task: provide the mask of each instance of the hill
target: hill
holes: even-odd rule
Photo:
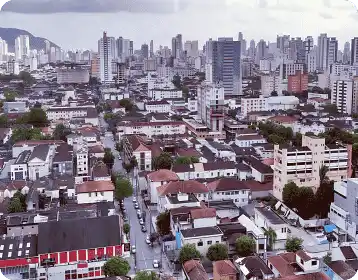
[[[9,52],[14,52],[15,42],[15,40],[18,36],[23,35],[28,35],[30,40],[30,48],[33,49],[42,50],[40,49],[45,49],[45,38],[37,37],[36,37],[27,31],[21,29],[11,28],[4,28],[0,27],[0,38],[1,38],[7,42]],[[51,45],[51,47],[58,47],[57,45],[50,41]]]

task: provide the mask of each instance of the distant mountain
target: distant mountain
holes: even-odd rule
[[[30,40],[30,48],[33,49],[42,50],[40,49],[45,49],[45,38],[37,37],[36,37],[27,31],[19,29],[13,28],[1,28],[0,26],[0,38],[6,41],[8,45],[8,51],[10,52],[14,52],[15,44],[15,40],[18,36],[23,35],[28,35]],[[60,47],[50,41],[51,45],[51,47]]]

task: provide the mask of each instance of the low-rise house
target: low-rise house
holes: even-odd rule
[[[241,181],[235,178],[221,178],[208,184],[207,186],[210,191],[209,200],[217,201],[218,200],[226,200],[231,199],[239,206],[248,204],[249,201],[250,189],[245,183],[245,181]]]
[[[104,201],[114,202],[114,188],[115,190],[113,183],[110,181],[88,181],[76,186],[76,191],[77,203],[79,204],[94,203]]]
[[[31,155],[31,151],[22,151],[24,152],[20,153],[13,164],[11,164],[10,169],[10,176],[11,180],[27,180],[28,178],[28,168],[27,164],[29,159]]]
[[[320,262],[318,259],[309,257],[304,251],[300,250],[295,253],[293,252],[282,253],[278,255],[268,257],[267,262],[269,267],[272,271],[276,277],[287,277],[296,275],[307,274],[318,272],[321,270],[320,266]]]
[[[273,181],[273,170],[270,166],[263,163],[255,158],[251,157],[247,157],[243,160],[243,164],[244,163],[251,167],[251,174],[252,178],[259,182],[264,183]]]
[[[178,178],[177,174],[172,171],[164,169],[162,169],[150,173],[146,175],[148,193],[151,203],[157,203],[158,197],[157,188],[162,185],[164,185],[170,182],[175,181],[179,181],[179,176]]]
[[[240,277],[240,279],[245,280],[251,280],[270,279],[274,278],[275,275],[262,259],[256,256],[247,256],[249,257],[241,258],[237,258],[234,262],[239,271]]]
[[[52,151],[49,145],[43,144],[45,145],[39,145],[34,148],[28,160],[28,176],[29,180],[35,180],[41,178],[39,177],[49,176],[51,172],[52,166],[52,158],[53,156]]]
[[[130,163],[131,159],[135,157],[137,161],[139,171],[152,171],[152,152],[148,144],[150,144],[149,140],[142,136],[138,135],[124,135],[123,138],[123,147],[124,155],[123,160],[126,164]]]
[[[181,241],[182,245],[193,244],[194,244],[196,248],[202,255],[206,255],[207,252],[209,247],[214,244],[221,243],[223,234],[220,229],[216,226],[212,226],[210,227],[206,227],[194,228],[182,230],[180,231],[181,235]]]
[[[186,262],[183,265],[184,278],[188,279],[189,280],[209,280],[209,277],[204,268],[200,260],[190,260]]]
[[[221,260],[213,262],[213,272],[214,280],[236,280],[238,272],[234,264],[229,260]]]
[[[93,181],[111,181],[111,176],[109,170],[107,166],[103,161],[99,161],[93,166],[92,171],[92,177]]]
[[[259,227],[264,229],[267,231],[270,229],[274,230],[276,234],[276,240],[274,244],[274,249],[285,249],[285,243],[288,237],[289,232],[288,231],[288,226],[286,222],[274,212],[272,211],[270,207],[264,206],[255,207],[255,224]]]
[[[178,176],[180,180],[186,180],[205,179],[223,177],[234,177],[237,175],[237,171],[236,167],[235,162],[227,161],[227,162],[221,160],[219,165],[218,162],[197,163],[191,164],[180,164],[174,165],[172,169]]]
[[[29,190],[28,183],[28,182],[21,180],[19,181],[1,182],[0,185],[0,198],[11,198],[16,192],[20,190],[22,194],[27,194]]]
[[[146,103],[145,104],[145,110],[151,113],[169,113],[171,109],[171,107],[170,103],[164,100],[155,100],[153,101],[149,101]]]
[[[89,146],[88,149],[89,156],[91,157],[93,156],[97,158],[103,158],[105,153],[104,148],[102,145],[96,145],[94,146]]]
[[[64,174],[73,175],[73,170],[74,166],[73,165],[73,152],[72,147],[66,144],[62,144],[58,146],[57,146],[53,160],[52,169],[53,173],[55,176]]]
[[[267,143],[267,140],[261,135],[258,134],[254,135],[241,135],[237,136],[235,140],[235,144],[239,147],[250,147],[254,144],[258,144],[256,143],[262,144]]]

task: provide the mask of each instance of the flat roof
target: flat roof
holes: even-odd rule
[[[262,214],[265,218],[267,218],[271,224],[285,224],[285,221],[281,218],[274,212],[270,209],[266,207],[256,207],[255,210],[256,210]]]

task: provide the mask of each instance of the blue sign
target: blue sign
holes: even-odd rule
[[[177,249],[180,249],[181,247],[181,235],[180,231],[177,231],[176,234],[176,245]]]

